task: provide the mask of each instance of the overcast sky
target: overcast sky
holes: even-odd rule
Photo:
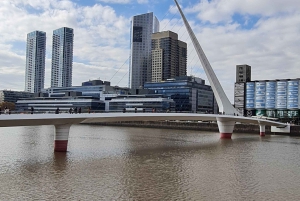
[[[179,39],[188,43],[188,74],[207,79],[177,10],[174,6],[173,0],[0,0],[0,89],[24,90],[25,83],[26,39],[27,33],[37,30],[46,31],[47,37],[45,88],[50,87],[52,39],[53,30],[66,26],[74,29],[75,38],[74,43],[73,85],[81,85],[81,83],[90,79],[98,79],[110,81],[112,85],[127,87],[128,83],[128,61],[130,45],[130,21],[132,16],[153,11],[160,21],[160,31],[170,30],[179,34]],[[300,78],[300,0],[178,0],[181,6],[221,83],[229,99],[233,102],[233,96],[235,77],[235,69],[237,64],[247,64],[252,66],[252,80]]]

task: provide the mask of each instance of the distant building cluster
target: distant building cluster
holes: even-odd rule
[[[234,96],[234,103],[236,108],[245,116],[264,116],[272,118],[284,118],[293,119],[298,121],[300,105],[300,98],[299,100],[300,90],[299,86],[300,82],[300,78],[294,79],[287,79],[265,80],[259,80],[251,81],[251,66],[245,65],[236,65],[236,79]]]
[[[133,89],[144,88],[144,84],[147,82],[160,82],[180,76],[185,76],[187,73],[187,45],[185,42],[178,40],[178,34],[170,31],[159,32],[159,22],[152,12],[140,15],[134,16],[131,23],[131,57],[129,71],[129,87]]]
[[[52,112],[58,109],[62,112],[67,112],[74,108],[80,108],[82,112],[88,111],[101,112],[179,112],[218,113],[218,109],[211,86],[205,85],[205,80],[187,75],[187,45],[185,42],[178,40],[178,34],[171,31],[167,31],[159,32],[159,22],[152,12],[140,15],[133,16],[131,23],[131,30],[130,41],[131,45],[129,71],[129,88],[125,87],[111,86],[110,82],[99,80],[92,80],[83,82],[81,86],[72,86],[72,72],[74,32],[72,28],[64,27],[53,31],[52,44],[51,77],[51,87],[44,89],[45,71],[46,41],[46,33],[41,31],[34,31],[27,34],[25,89],[25,95],[19,96],[11,100],[16,103],[16,109],[21,112],[34,109],[35,112]]]
[[[73,55],[73,46],[74,36],[73,29],[65,27],[61,28],[53,31],[52,46],[51,76],[51,87],[63,87],[72,86],[72,77]],[[25,81],[25,92],[37,93],[41,91],[44,87],[45,73],[45,66],[46,44],[46,33],[41,31],[34,31],[27,34],[26,62]]]

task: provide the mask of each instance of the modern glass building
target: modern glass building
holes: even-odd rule
[[[279,80],[265,80],[249,82],[246,83],[246,104],[247,116],[261,115],[269,117],[284,118],[290,118],[299,117],[300,104],[299,100],[300,90],[299,86],[300,82],[300,79],[281,79]]]
[[[300,120],[300,78],[292,79],[261,80],[251,81],[251,66],[246,65],[237,65],[236,68],[235,98],[235,106],[237,110],[244,111],[244,116],[264,116],[272,118],[280,118],[283,122],[291,121],[295,123],[300,123],[299,118]]]
[[[67,87],[72,86],[72,77],[73,55],[73,46],[74,36],[73,29],[65,27],[61,28],[53,31],[52,55],[51,78],[51,87]]]
[[[175,79],[171,79],[163,82],[151,82],[145,83],[144,88],[154,90],[156,94],[162,94],[175,101],[175,111],[191,112],[208,113],[218,113],[217,102],[216,104],[211,86],[205,85],[205,81],[200,78],[189,76],[183,76],[181,77],[176,77]]]
[[[46,43],[46,33],[41,31],[34,31],[32,32],[27,34],[26,60],[25,82],[25,91],[28,92],[35,93],[39,92],[44,88],[45,72],[45,65]]]
[[[178,40],[178,36],[176,33],[169,31],[165,31],[163,32],[159,32],[152,34],[152,78],[151,82],[159,82],[163,81],[180,76],[186,76],[187,66],[187,43]]]
[[[29,98],[33,97],[34,94],[29,92],[19,91],[4,90],[0,90],[0,103],[3,102],[9,102],[13,103],[18,102],[16,101],[22,98]]]
[[[164,97],[161,95],[125,95],[127,96],[122,95],[124,96],[119,96],[109,101],[109,111],[112,112],[121,112],[125,110],[127,112],[151,112],[155,109],[155,112],[174,112],[175,108],[175,102],[171,99]]]
[[[39,93],[34,94],[35,97],[18,100],[16,104],[16,109],[20,111],[25,111],[30,110],[31,107],[34,107],[35,111],[41,111],[54,112],[58,106],[61,111],[68,111],[70,108],[81,107],[82,111],[86,111],[89,106],[91,110],[98,111],[108,111],[108,105],[106,108],[106,102],[120,95],[128,94],[129,89],[116,86],[110,86],[110,82],[99,80],[91,80],[83,83],[82,82],[82,86],[58,87],[51,87],[43,90]]]
[[[84,96],[78,96],[74,97],[70,96],[65,96],[67,97],[39,97],[32,99],[26,99],[18,100],[16,104],[16,110],[21,111],[30,111],[32,106],[33,107],[35,112],[48,112],[53,113],[58,107],[61,112],[68,113],[71,107],[73,109],[77,107],[78,110],[80,107],[82,112],[87,112],[89,107],[92,112],[95,111],[105,111],[105,104],[104,102],[92,97]]]
[[[151,81],[152,72],[151,65],[151,41],[152,33],[155,33],[159,31],[159,22],[152,12],[151,13],[141,14],[142,15],[133,16],[131,23],[130,45],[131,47],[129,70],[129,87],[133,89],[143,88],[145,82]]]

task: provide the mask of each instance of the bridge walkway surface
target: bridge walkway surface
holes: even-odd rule
[[[55,125],[54,151],[67,151],[67,147],[70,128],[72,124],[86,123],[109,122],[143,121],[164,121],[168,120],[191,121],[217,121],[221,139],[230,139],[234,129],[236,122],[260,125],[260,135],[265,136],[265,126],[268,125],[274,127],[275,131],[273,132],[289,132],[290,126],[286,124],[269,120],[249,117],[227,115],[209,114],[185,113],[93,113],[71,114],[63,113],[61,114],[22,114],[0,115],[0,127],[28,126],[51,125]]]

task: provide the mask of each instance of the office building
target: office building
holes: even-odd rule
[[[41,31],[34,31],[32,32],[27,34],[26,60],[25,82],[25,91],[28,92],[35,93],[40,92],[40,90],[44,88],[45,70],[45,64],[46,42],[46,33]]]
[[[9,102],[13,103],[18,102],[16,101],[22,98],[29,98],[33,97],[34,94],[29,92],[20,91],[4,90],[0,90],[0,103],[5,102]]]
[[[72,77],[73,55],[73,46],[74,36],[73,29],[65,27],[61,28],[53,31],[52,55],[51,76],[51,87],[67,87],[72,86]]]
[[[300,111],[300,101],[299,97],[300,93],[300,78],[290,79],[261,80],[251,81],[251,67],[247,65],[237,65],[236,73],[235,94],[234,100],[236,109],[237,109],[245,116],[264,116],[267,118],[278,118],[284,121],[291,121],[295,123],[299,123]]]
[[[164,95],[170,99],[173,99],[175,103],[175,111],[181,112],[208,113],[218,113],[218,109],[211,86],[205,85],[205,80],[196,77],[188,76],[182,76],[180,77],[176,77],[163,82],[151,82],[145,83],[144,88],[154,90],[154,94],[160,94]]]
[[[187,43],[178,40],[178,36],[176,33],[169,31],[163,31],[165,32],[160,32],[152,34],[152,77],[151,82],[159,82],[163,81],[180,76],[186,76],[187,66]]]
[[[246,83],[246,90],[245,95],[247,116],[265,116],[274,118],[299,118],[300,102],[299,95],[300,87],[299,89],[300,79],[298,78],[296,79],[287,79],[265,80],[258,80]]]
[[[142,95],[121,95],[117,97],[116,97],[109,101],[109,111],[112,112],[121,112],[125,110],[127,112],[152,112],[153,110],[157,112],[174,112],[175,108],[175,103],[173,100],[166,97],[162,95],[154,94],[146,94]]]
[[[116,86],[110,86],[110,82],[99,80],[88,80],[90,81],[83,82],[81,86],[59,87],[52,87],[44,89],[39,93],[35,93],[33,98],[24,98],[17,101],[16,105],[16,109],[20,111],[29,111],[32,106],[36,112],[53,112],[58,108],[63,112],[68,112],[70,108],[80,107],[84,113],[89,108],[94,111],[102,111],[109,110],[109,104],[107,104],[110,100],[120,95],[124,95],[128,94],[129,89]]]
[[[130,40],[131,48],[131,53],[129,71],[129,87],[133,89],[142,88],[145,82],[150,81],[150,83],[152,79],[151,60],[151,47],[152,33],[159,32],[159,22],[153,13],[145,13],[147,14],[138,15],[133,17],[131,23],[131,36]]]

